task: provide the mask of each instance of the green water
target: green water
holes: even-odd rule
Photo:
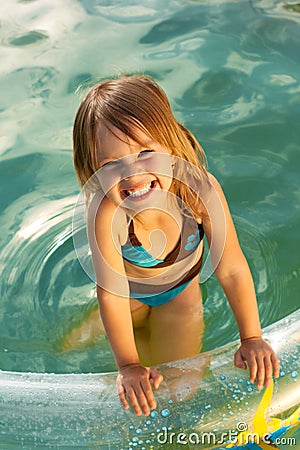
[[[72,212],[79,190],[72,166],[72,126],[83,88],[100,79],[124,72],[145,72],[155,77],[167,92],[176,116],[194,132],[206,151],[210,170],[220,180],[228,199],[241,242],[254,276],[262,325],[268,325],[297,309],[299,305],[299,233],[300,51],[300,7],[297,3],[266,0],[256,1],[234,1],[118,0],[12,1],[3,10],[1,26],[0,119],[0,262],[1,272],[0,293],[0,370],[66,373],[73,372],[104,372],[114,369],[113,357],[104,337],[93,347],[62,354],[60,347],[62,337],[82,320],[96,303],[95,289],[77,261],[72,242]],[[218,283],[212,278],[204,285],[206,329],[203,349],[210,349],[238,338],[235,323]]]

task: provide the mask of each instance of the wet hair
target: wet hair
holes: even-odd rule
[[[205,153],[192,133],[185,127],[177,121],[172,112],[169,101],[165,92],[149,75],[125,75],[117,78],[103,81],[93,86],[89,91],[81,103],[75,118],[73,134],[74,165],[79,182],[82,188],[99,168],[97,156],[101,150],[101,143],[99,143],[99,125],[104,125],[111,131],[111,127],[115,127],[142,146],[144,143],[140,141],[141,131],[151,139],[170,151],[174,155],[181,159],[190,162],[189,167],[194,167],[200,182],[207,178]],[[177,177],[181,180],[188,176],[184,167],[181,172],[173,181],[170,191],[179,196],[192,210],[196,211],[198,204],[195,194],[189,186],[187,178],[187,183],[176,180]]]

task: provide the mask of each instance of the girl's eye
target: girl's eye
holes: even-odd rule
[[[102,168],[108,169],[111,168],[116,168],[121,162],[124,158],[120,158],[115,160],[109,161],[105,163],[100,167]],[[144,158],[148,156],[149,154],[154,152],[155,151],[151,149],[147,149],[142,151],[138,154],[138,158]]]
[[[117,160],[112,160],[114,161],[110,161],[102,165],[102,168],[106,168],[113,167],[118,166],[116,165],[120,162]]]
[[[142,151],[141,151],[138,156],[139,158],[144,157],[149,155],[149,153],[153,153],[155,151],[151,149],[147,149]]]

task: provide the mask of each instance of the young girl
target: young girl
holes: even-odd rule
[[[233,360],[237,367],[250,370],[250,382],[257,381],[257,388],[269,385],[272,375],[278,377],[279,365],[275,353],[262,336],[253,282],[249,268],[240,247],[225,197],[217,180],[206,170],[203,150],[193,135],[174,118],[165,92],[149,76],[135,75],[102,82],[92,88],[81,103],[74,123],[74,163],[79,180],[88,197],[87,226],[97,285],[97,293],[101,318],[119,370],[117,385],[119,398],[126,409],[131,405],[137,415],[148,415],[155,404],[152,387],[158,388],[163,376],[154,368],[150,366],[195,355],[200,351],[204,325],[203,320],[201,293],[198,280],[203,258],[203,237],[205,233],[209,245],[212,268],[224,291],[236,318],[241,340],[241,344]]]

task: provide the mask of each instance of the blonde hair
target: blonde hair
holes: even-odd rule
[[[207,181],[206,162],[204,151],[192,133],[176,120],[172,112],[167,96],[163,90],[149,75],[127,75],[101,82],[92,87],[83,100],[76,115],[73,132],[74,165],[80,184],[82,188],[99,168],[97,157],[99,151],[98,136],[99,125],[104,124],[109,129],[111,125],[117,128],[130,138],[143,145],[137,131],[141,131],[146,134],[154,141],[170,151],[175,156],[189,162],[189,167],[194,167],[193,175],[197,174],[199,182]],[[174,179],[170,190],[188,205],[194,213],[199,213],[199,198],[189,186],[188,181],[188,174],[183,170]]]

